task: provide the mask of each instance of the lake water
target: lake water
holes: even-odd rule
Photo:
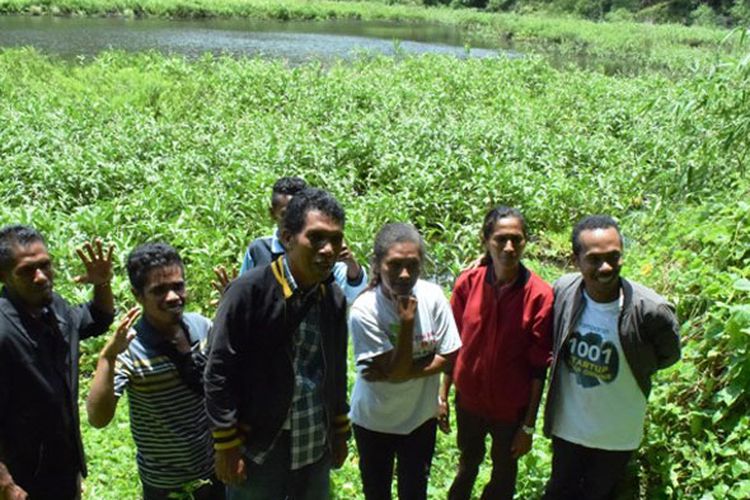
[[[496,57],[499,53],[516,58],[519,54],[492,48],[478,40],[473,40],[460,30],[453,27],[420,23],[416,24],[345,20],[298,22],[265,21],[236,19],[208,20],[187,20],[62,17],[0,16],[0,47],[14,47],[31,46],[42,52],[69,58],[92,56],[109,49],[132,51],[154,50],[165,53],[197,57],[207,52],[237,56],[283,58],[294,64],[313,60],[330,61],[338,59],[351,59],[361,53],[394,55],[398,53],[415,54],[449,54],[459,58],[474,57]]]

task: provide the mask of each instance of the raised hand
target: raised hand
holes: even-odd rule
[[[218,265],[213,268],[213,271],[217,279],[211,282],[212,287],[219,292],[220,299],[222,297],[225,289],[229,282],[237,278],[238,274],[237,268],[232,269],[231,275],[223,265]],[[218,305],[219,300],[214,300],[210,303],[213,305]]]
[[[96,286],[105,284],[111,281],[113,275],[112,264],[112,256],[115,245],[109,245],[105,255],[102,242],[100,238],[96,238],[93,242],[86,242],[83,246],[76,249],[77,254],[83,263],[86,271],[85,275],[80,275],[74,278],[75,283],[84,283],[91,284]]]
[[[101,353],[102,356],[112,360],[118,355],[126,350],[128,346],[135,336],[135,331],[131,329],[132,325],[139,315],[141,311],[139,307],[132,307],[121,319],[115,332],[106,344]]]

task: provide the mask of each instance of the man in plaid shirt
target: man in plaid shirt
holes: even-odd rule
[[[341,467],[347,455],[347,441],[350,431],[346,398],[346,358],[347,354],[346,301],[339,287],[332,283],[331,270],[341,249],[343,239],[344,211],[331,195],[319,189],[307,189],[295,196],[286,211],[281,237],[287,252],[269,265],[253,269],[228,285],[223,297],[214,323],[212,345],[206,373],[206,403],[214,435],[217,477],[229,485],[228,499],[298,499],[321,500],[329,498],[329,469]]]

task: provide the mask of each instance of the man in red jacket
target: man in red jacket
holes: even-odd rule
[[[457,281],[450,301],[463,344],[451,376],[445,377],[441,392],[441,425],[447,429],[447,402],[450,385],[456,384],[457,445],[460,451],[458,472],[449,492],[449,500],[469,499],[485,450],[485,439],[488,433],[492,436],[491,454],[493,466],[490,482],[484,487],[481,499],[511,499],[514,493],[518,458],[530,451],[536,417],[552,346],[552,314],[553,296],[551,287],[520,262],[527,239],[527,232],[524,216],[516,209],[498,206],[485,216],[482,233],[482,242],[486,252],[481,265],[463,272]]]

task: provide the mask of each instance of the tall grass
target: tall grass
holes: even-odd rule
[[[0,51],[0,224],[16,221],[33,223],[47,235],[58,266],[58,287],[68,298],[83,300],[88,293],[69,284],[76,270],[73,246],[97,234],[118,246],[116,293],[121,310],[132,304],[121,263],[127,251],[146,240],[165,239],[179,248],[185,260],[194,309],[209,314],[211,267],[219,263],[235,266],[247,241],[271,230],[265,209],[271,184],[280,175],[300,174],[313,184],[330,189],[346,205],[348,244],[362,261],[368,256],[374,232],[386,221],[413,221],[427,238],[432,262],[426,272],[446,285],[479,252],[477,235],[483,213],[494,203],[512,204],[526,213],[534,239],[527,252],[529,263],[551,281],[563,271],[568,255],[567,235],[572,222],[585,213],[609,212],[621,219],[627,240],[625,273],[655,287],[677,303],[686,324],[686,361],[659,378],[651,407],[648,438],[639,456],[642,494],[648,497],[743,496],[749,479],[747,376],[747,281],[750,277],[748,206],[747,156],[748,64],[734,59],[676,81],[654,73],[622,79],[591,71],[560,71],[541,58],[458,61],[449,57],[367,58],[327,68],[314,64],[290,68],[280,62],[207,57],[194,62],[152,54],[105,53],[85,63],[66,64],[25,49]],[[88,498],[135,498],[139,489],[123,403],[117,421],[102,433],[84,426],[92,473],[86,484]],[[519,497],[537,497],[549,472],[548,444],[539,438],[519,477]],[[457,455],[452,437],[440,437],[431,484],[431,498],[440,498],[451,481]],[[338,497],[361,498],[355,456],[333,479]],[[86,345],[82,365],[85,377],[92,370],[101,339]]]

